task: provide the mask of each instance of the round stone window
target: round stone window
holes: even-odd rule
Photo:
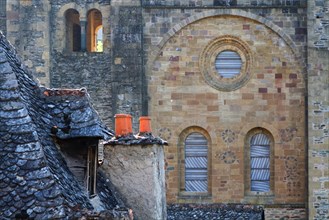
[[[242,61],[240,55],[236,52],[234,51],[227,50],[220,52],[217,56],[215,62],[215,67],[219,75],[224,78],[233,78],[240,74],[242,65]]]
[[[199,63],[201,72],[206,82],[211,86],[219,90],[224,91],[232,91],[238,89],[247,83],[247,82],[251,77],[250,67],[252,63],[252,59],[251,52],[247,43],[244,42],[237,37],[225,35],[214,40],[209,43],[200,54],[200,58]]]

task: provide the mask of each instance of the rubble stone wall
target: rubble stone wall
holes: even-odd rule
[[[2,31],[5,36],[6,34],[6,0],[0,0],[0,31]]]
[[[82,1],[75,3],[59,0],[57,1],[51,1],[51,16],[53,16],[51,22],[51,51],[52,61],[50,69],[50,83],[51,87],[60,88],[86,88],[90,95],[93,104],[95,108],[100,115],[101,119],[110,127],[112,127],[112,121],[114,114],[112,114],[112,98],[113,100],[112,90],[111,53],[111,40],[110,19],[110,9],[109,1],[97,1],[93,2]],[[103,36],[103,52],[76,52],[68,51],[66,47],[65,24],[65,12],[69,9],[74,9],[78,11],[80,15],[80,21],[85,21],[87,18],[88,11],[92,9],[98,9],[102,14]]]
[[[309,196],[308,200],[309,214],[309,219],[329,219],[329,213],[328,211],[329,203],[329,143],[329,60],[329,1],[308,1],[308,76],[308,141],[309,145],[308,154],[308,184]]]
[[[127,146],[118,145],[114,146],[108,145],[104,145],[104,162],[101,168],[115,187],[125,199],[125,204],[133,210],[135,219],[166,219],[166,207],[164,171],[164,157],[163,146],[154,145],[146,146],[137,145]]]
[[[306,5],[306,0],[292,0],[294,1],[288,0],[273,1],[263,0],[197,0],[193,1],[189,0],[143,0],[143,6],[178,6],[187,7],[218,6],[272,6],[297,6]]]
[[[143,38],[142,33],[142,12],[141,7],[116,5],[111,7],[111,28],[113,36],[112,37],[112,52],[111,67],[112,81],[113,109],[114,114],[121,113],[131,114],[134,119],[138,119],[141,115],[147,115],[143,109],[143,98],[145,95],[146,89],[144,81],[143,62],[143,55],[142,42]],[[138,126],[138,121],[134,120],[133,123],[133,127],[137,132]]]
[[[40,82],[43,85],[49,86],[50,49],[49,26],[49,15],[50,10],[49,1],[34,1],[28,0],[26,1],[12,0],[7,2],[7,39],[14,45],[18,52],[22,57],[26,66],[31,70],[33,74]]]
[[[50,81],[52,87],[86,87],[91,96],[96,109],[108,126],[113,127],[113,116],[117,113],[124,113],[131,114],[135,119],[142,115],[142,103],[143,91],[142,48],[142,25],[141,8],[136,6],[130,2],[113,1],[110,6],[110,1],[96,1],[93,3],[85,1],[81,1],[76,4],[58,0],[59,1],[52,1],[52,14],[56,17],[52,21],[52,50],[53,62],[51,68],[51,76]],[[85,20],[88,10],[94,8],[99,9],[102,13],[104,32],[104,51],[100,53],[65,52],[65,21],[64,16],[65,10],[71,8],[76,9],[80,14],[80,20]],[[138,127],[138,121],[132,122],[136,131]]]

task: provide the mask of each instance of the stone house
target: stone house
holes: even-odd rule
[[[113,127],[113,116],[118,113],[133,114],[135,130],[137,126],[137,117],[148,114],[153,120],[153,132],[170,143],[165,148],[167,203],[214,203],[257,204],[262,205],[269,216],[278,208],[293,216],[291,209],[307,211],[308,219],[318,219],[329,218],[327,210],[329,193],[328,170],[329,151],[328,88],[329,71],[328,54],[328,35],[329,3],[325,0],[290,0],[274,1],[232,0],[179,1],[145,0],[114,0],[76,1],[62,0],[16,1],[0,0],[0,28],[23,56],[26,64],[43,85],[58,88],[87,88],[102,119],[108,126]]]
[[[0,114],[1,129],[0,148],[0,174],[1,178],[0,185],[0,211],[1,219],[26,219],[30,218],[41,219],[56,219],[91,217],[97,212],[103,212],[102,216],[111,219],[129,219],[128,209],[120,209],[124,204],[113,195],[112,189],[106,181],[101,173],[95,173],[98,166],[98,143],[100,139],[107,140],[114,134],[104,126],[89,101],[88,93],[84,90],[52,90],[41,87],[34,81],[32,75],[26,69],[14,50],[1,33],[0,38],[0,99],[1,103]]]

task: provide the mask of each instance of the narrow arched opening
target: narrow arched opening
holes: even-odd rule
[[[87,25],[87,51],[90,52],[102,52],[103,50],[103,30],[102,19],[102,15],[100,11],[96,9],[93,9],[88,12]]]
[[[80,17],[79,12],[74,9],[69,9],[65,12],[66,26],[66,47],[67,51],[80,51],[81,49],[81,34]]]

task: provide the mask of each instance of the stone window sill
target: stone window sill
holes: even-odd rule
[[[250,192],[244,196],[244,202],[252,204],[273,204],[275,197],[273,193],[272,192],[262,193]]]
[[[212,196],[207,192],[180,192],[178,196],[178,201],[181,203],[194,203],[207,202],[211,202],[212,200]]]

